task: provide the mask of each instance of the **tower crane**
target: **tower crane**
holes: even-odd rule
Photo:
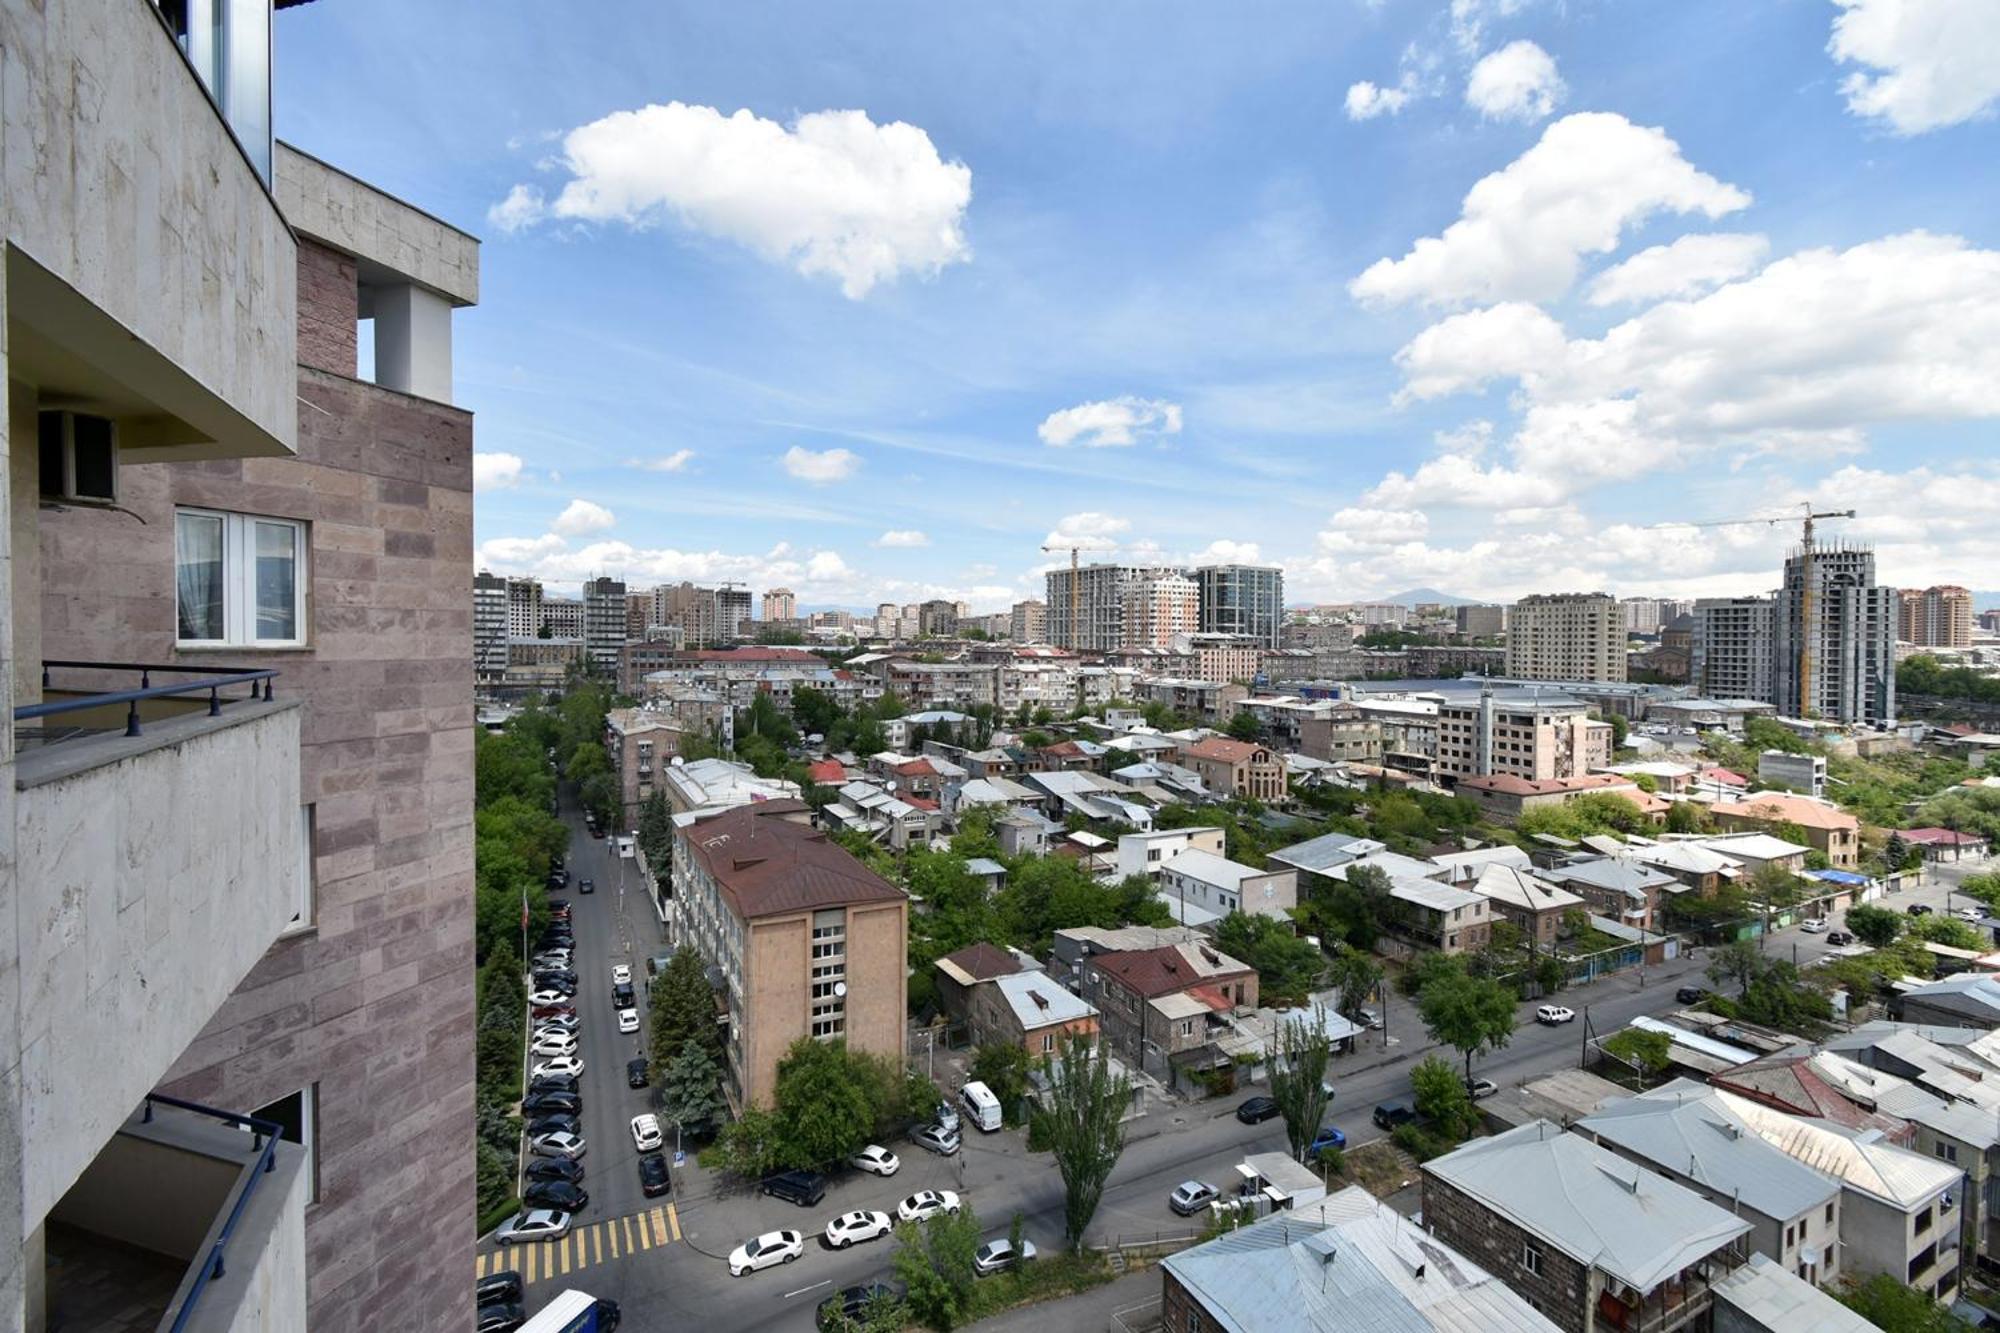
[[[1080,566],[1079,561],[1080,552],[1087,550],[1094,554],[1116,554],[1125,549],[1112,544],[1097,544],[1087,540],[1082,542],[1056,543],[1042,544],[1039,549],[1045,553],[1068,552],[1070,560],[1069,597],[1069,630],[1068,647],[1073,652],[1079,651]]]
[[[1801,565],[1801,638],[1798,673],[1799,678],[1798,717],[1811,716],[1812,685],[1816,622],[1816,590],[1812,575],[1815,552],[1814,527],[1816,521],[1826,519],[1851,519],[1857,517],[1856,509],[1816,511],[1809,500],[1798,504],[1801,513],[1700,522],[1674,522],[1649,525],[1653,529],[1676,528],[1708,528],[1759,525],[1768,526],[1795,521],[1802,522]]]

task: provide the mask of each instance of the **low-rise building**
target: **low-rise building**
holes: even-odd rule
[[[1859,864],[1859,821],[1837,806],[1805,797],[1764,792],[1754,794],[1738,802],[1718,802],[1710,808],[1717,826],[1724,830],[1752,830],[1775,833],[1797,829],[1812,848],[1825,855],[1831,869],[1854,870]]]
[[[1490,936],[1493,909],[1489,899],[1474,891],[1428,879],[1392,875],[1386,924],[1391,936],[1418,950],[1457,954],[1483,948]]]
[[[1645,813],[1657,807],[1663,813],[1667,804],[1641,790],[1628,779],[1611,774],[1597,773],[1569,777],[1534,779],[1508,774],[1459,778],[1455,791],[1469,798],[1498,822],[1516,823],[1524,813],[1537,808],[1566,804],[1588,794],[1604,793],[1623,797]]]
[[[1748,1261],[1714,1285],[1714,1327],[1717,1333],[1844,1333],[1877,1333],[1877,1326],[1828,1293],[1795,1275],[1762,1253],[1753,1253]]]
[[[1536,951],[1552,950],[1563,935],[1565,913],[1584,907],[1585,898],[1528,871],[1511,865],[1489,864],[1483,867],[1470,888],[1489,902],[1493,916],[1513,924]]]
[[[1763,832],[1750,832],[1706,837],[1681,841],[1670,845],[1704,849],[1737,864],[1741,878],[1753,877],[1764,865],[1773,865],[1794,876],[1804,872],[1808,847]],[[1725,869],[1717,872],[1722,879],[1730,878]]]
[[[1225,834],[1221,828],[1203,825],[1122,834],[1117,841],[1117,872],[1120,878],[1141,875],[1157,878],[1166,863],[1185,851],[1195,849],[1221,857],[1225,850]]]
[[[1161,704],[1175,711],[1212,723],[1226,723],[1233,714],[1237,705],[1249,696],[1249,686],[1232,681],[1201,680],[1172,676],[1158,676],[1139,680],[1136,698],[1141,702]]]
[[[1540,875],[1583,897],[1593,912],[1647,932],[1655,929],[1658,921],[1661,895],[1688,891],[1685,885],[1666,872],[1644,862],[1622,854],[1542,869]]]
[[[1895,1017],[1904,1022],[1976,1027],[1988,1029],[2000,1028],[2000,980],[1987,973],[1969,972],[1931,982],[1902,992],[1894,1003]]]
[[[1185,747],[1182,752],[1183,762],[1197,773],[1211,792],[1247,797],[1265,802],[1282,801],[1288,792],[1285,766],[1275,753],[1265,746],[1218,737],[1210,737]]]
[[[1187,1072],[1211,1067],[1222,1059],[1215,1042],[1230,1035],[1229,1014],[1257,1008],[1258,976],[1250,966],[1200,941],[1085,954],[1082,958],[1078,992],[1099,1010],[1102,1034],[1117,1056],[1155,1078],[1176,1082]]]
[[[1763,750],[1758,756],[1757,777],[1762,782],[1785,788],[1816,800],[1824,797],[1827,778],[1827,761],[1824,755],[1813,753],[1796,753],[1780,750]]]
[[[1309,757],[1336,763],[1378,763],[1382,761],[1385,743],[1384,730],[1380,721],[1366,714],[1358,706],[1337,704],[1328,701],[1321,712],[1303,718],[1299,721],[1297,750]]]
[[[1160,865],[1158,896],[1180,924],[1211,927],[1232,912],[1271,917],[1290,922],[1289,912],[1297,905],[1296,873],[1289,869],[1258,870],[1211,851],[1190,847]]]

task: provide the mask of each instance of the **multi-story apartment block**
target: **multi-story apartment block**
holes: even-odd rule
[[[1146,647],[1169,648],[1176,636],[1192,634],[1199,627],[1199,589],[1192,580],[1177,574],[1137,581],[1125,589],[1122,631],[1124,648]]]
[[[628,634],[627,589],[623,581],[600,576],[583,584],[585,619],[583,634],[586,644],[587,656],[593,671],[606,678],[615,678],[619,648],[625,643]]]
[[[1201,679],[1245,683],[1253,682],[1261,668],[1263,654],[1271,650],[1267,643],[1242,636],[1219,634],[1195,634],[1181,637],[1173,646],[1178,650],[1183,649],[1191,655],[1192,674]]]
[[[108,1272],[120,1319],[184,1328],[470,1328],[462,1293],[431,1280],[472,1264],[472,423],[451,401],[450,312],[477,298],[476,241],[271,139],[271,3],[43,5],[7,0],[0,7],[8,93],[0,194],[10,505],[0,507],[1,668],[14,708],[0,741],[0,873],[10,896],[0,958],[0,1326],[111,1318],[86,1284]],[[358,378],[354,346],[363,303],[376,322],[374,383]]]
[[[1047,641],[1048,635],[1047,604],[1039,600],[1030,599],[1015,603],[1011,609],[1009,637],[1016,643],[1042,643]]]
[[[1895,722],[1895,647],[1898,606],[1896,589],[1876,585],[1873,549],[1843,544],[1816,548],[1809,561],[1801,553],[1788,557],[1775,615],[1774,700],[1782,713],[1843,723],[1888,726]]]
[[[1366,715],[1356,705],[1317,701],[1322,706],[1299,720],[1297,751],[1309,757],[1335,763],[1380,764],[1385,748],[1384,730],[1379,721]]]
[[[1899,640],[1918,646],[1970,649],[1972,640],[1973,606],[1971,593],[1965,587],[1942,585],[1920,590],[1902,590],[1899,599]]]
[[[1176,567],[1094,564],[1073,572],[1065,567],[1047,572],[1046,616],[1049,639],[1060,646],[1076,650],[1111,652],[1130,647],[1167,646],[1173,632],[1192,633],[1199,624],[1199,591]],[[1075,638],[1072,642],[1071,578],[1076,582]]]
[[[1993,608],[1979,612],[1977,618],[1978,626],[1987,633],[2000,634],[2000,608]]]
[[[764,621],[782,620],[787,621],[796,619],[798,615],[797,598],[792,589],[782,587],[769,590],[762,595],[761,616]]]
[[[1198,567],[1191,574],[1198,587],[1198,619],[1201,632],[1234,636],[1267,647],[1277,648],[1283,617],[1283,570],[1276,567],[1230,564]]]
[[[733,642],[747,637],[751,631],[749,627],[753,622],[751,593],[747,588],[723,586],[714,591],[722,639]]]
[[[1690,640],[1690,682],[1698,691],[1711,698],[1774,700],[1775,637],[1773,601],[1769,598],[1698,599],[1692,610],[1693,625]]]
[[[585,642],[579,637],[532,637],[508,639],[505,683],[515,687],[554,688],[563,685],[573,664],[581,664],[586,658]]]
[[[508,608],[507,615],[507,635],[514,638],[533,637],[539,634],[543,627],[543,589],[539,580],[526,577],[511,577],[506,580]]]
[[[811,825],[812,809],[801,801],[779,798],[758,801],[691,820],[675,830],[674,869],[679,941],[720,970],[726,1002],[725,1087],[733,1107],[770,1106],[777,1065],[794,1041],[844,1039],[849,1049],[902,1062],[904,1055],[908,898]]]
[[[585,639],[585,606],[581,599],[546,597],[541,602],[541,624],[535,633],[544,627],[554,637]]]
[[[1501,693],[1484,690],[1478,696],[1449,698],[1437,705],[1436,767],[1444,775],[1479,777],[1509,775],[1535,780],[1578,777],[1612,761],[1614,746],[1612,724],[1591,719],[1581,701],[1528,691]]]
[[[626,595],[625,638],[629,640],[643,638],[651,622],[652,597],[649,592],[628,591]]]
[[[1536,595],[1517,601],[1508,612],[1506,670],[1508,677],[1536,680],[1621,681],[1627,679],[1625,623],[1619,605],[1606,593]]]
[[[501,679],[505,674],[508,652],[508,633],[507,580],[482,570],[473,577],[473,652],[476,676],[481,682]]]
[[[664,790],[664,770],[680,752],[683,728],[677,718],[665,712],[642,708],[613,709],[607,713],[605,743],[613,772],[619,780],[624,829],[636,829],[640,808],[658,791]]]
[[[1498,605],[1465,605],[1452,609],[1457,635],[1466,638],[1496,638],[1505,634],[1507,622],[1507,607]]]
[[[918,634],[947,637],[957,634],[959,617],[958,605],[950,600],[934,599],[921,603],[918,609]]]

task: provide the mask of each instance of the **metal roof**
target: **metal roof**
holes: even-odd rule
[[[1339,833],[1331,833],[1269,853],[1267,859],[1310,872],[1323,873],[1368,854],[1386,850],[1386,844],[1370,839]]]
[[[1855,1130],[1829,1121],[1796,1117],[1717,1088],[1716,1094],[1744,1123],[1774,1145],[1809,1166],[1830,1175],[1849,1188],[1908,1212],[1926,1205],[1963,1179],[1959,1168],[1882,1141],[1875,1130]]]
[[[1210,885],[1226,888],[1240,894],[1243,880],[1275,873],[1291,874],[1290,870],[1279,872],[1261,870],[1197,848],[1186,848],[1162,863],[1162,870],[1175,872]]]
[[[1876,1326],[1827,1293],[1792,1273],[1762,1253],[1755,1253],[1742,1265],[1713,1285],[1714,1298],[1739,1310],[1753,1327],[1772,1330],[1812,1330],[1816,1333],[1879,1333]]]
[[[1095,1007],[1041,972],[1022,972],[998,977],[993,983],[1007,1001],[1023,1028],[1027,1030],[1094,1017],[1098,1012]]]
[[[1442,884],[1435,881],[1398,876],[1392,879],[1391,898],[1413,903],[1437,912],[1448,912],[1469,907],[1479,907],[1485,904],[1484,896],[1467,889]]]
[[[1489,1209],[1579,1261],[1645,1292],[1752,1230],[1751,1224],[1708,1202],[1693,1191],[1624,1160],[1598,1144],[1541,1120],[1490,1138],[1472,1140],[1455,1151],[1424,1164],[1423,1170],[1478,1200]]]

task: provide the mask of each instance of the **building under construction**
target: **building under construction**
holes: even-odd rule
[[[1895,723],[1895,648],[1898,614],[1897,590],[1876,585],[1874,552],[1868,546],[1824,543],[1791,552],[1774,610],[1774,694],[1779,710],[1847,724],[1886,726]]]

